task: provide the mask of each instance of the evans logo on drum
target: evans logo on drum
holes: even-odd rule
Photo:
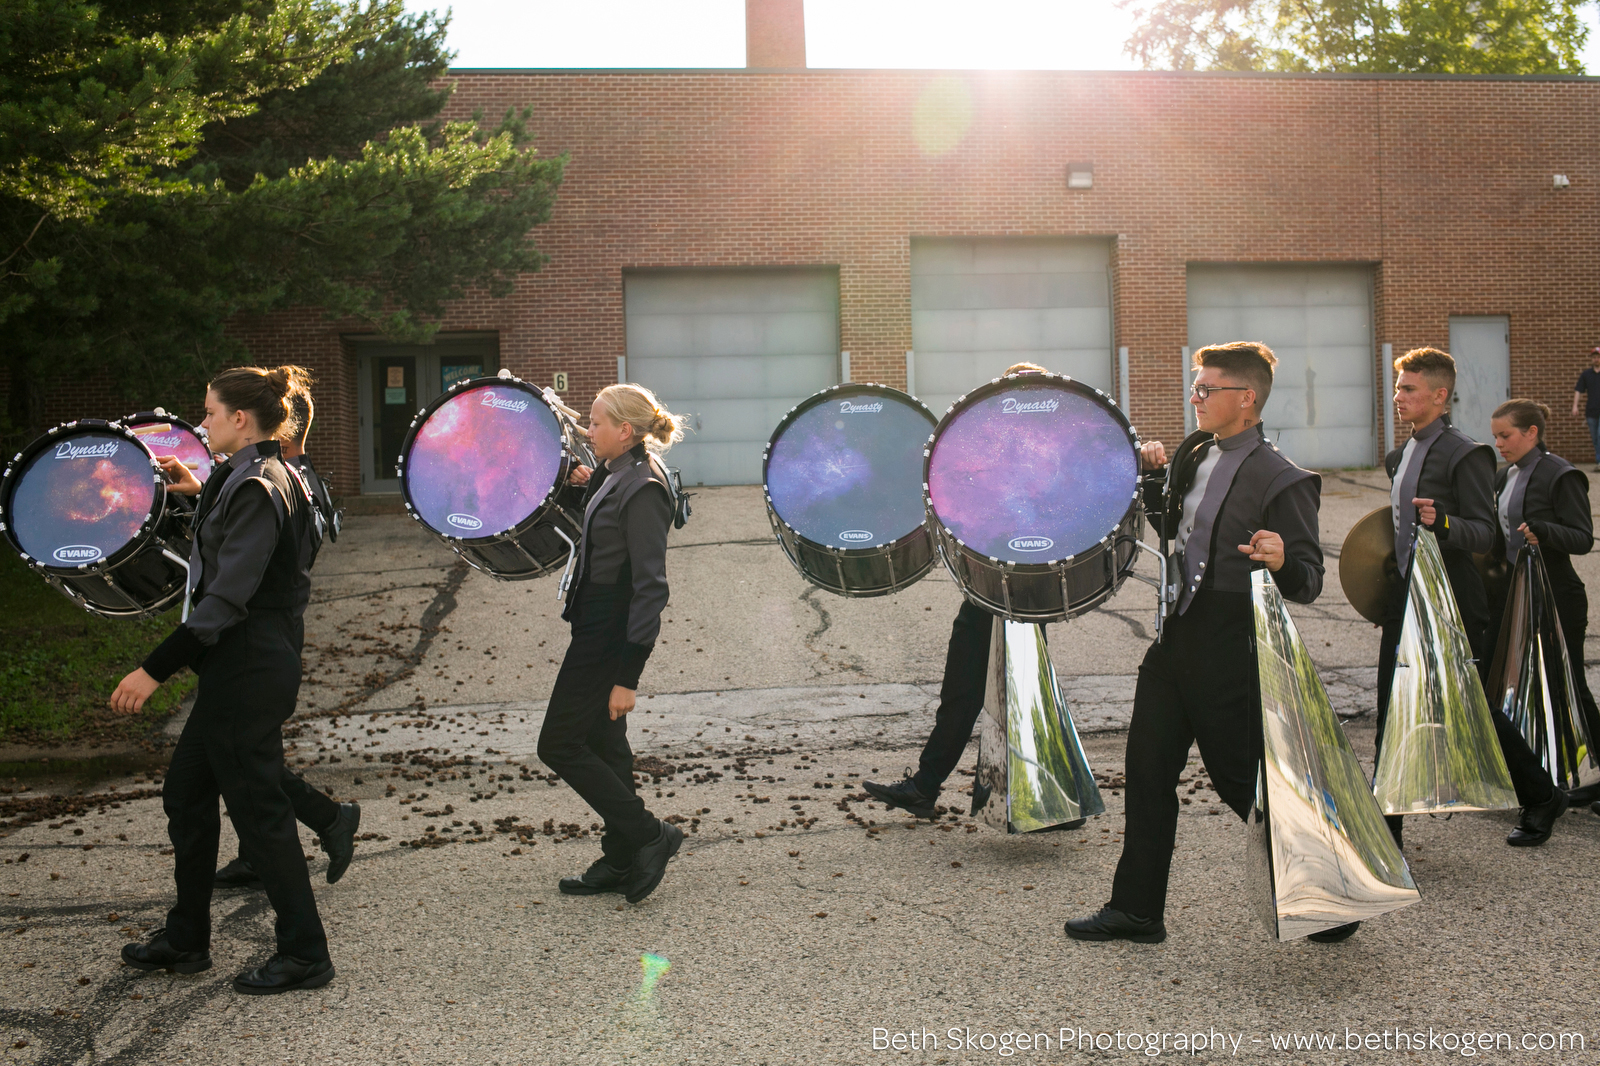
[[[870,413],[881,413],[885,405],[881,402],[857,404],[847,400],[840,400],[840,413],[847,414]]]
[[[529,406],[529,401],[521,399],[502,399],[492,390],[485,390],[480,402],[481,406],[487,406],[519,413],[526,411]],[[453,522],[457,516],[451,516],[449,520]],[[478,528],[478,526],[473,526],[469,528]]]
[[[72,564],[91,562],[100,558],[103,553],[100,548],[88,545],[67,545],[56,549],[52,554],[56,561],[63,563]]]
[[[57,444],[54,455],[55,459],[108,458],[115,455],[121,444],[117,441],[107,441],[91,444],[78,444],[71,441],[62,441]]]
[[[838,534],[839,540],[847,542],[867,542],[873,540],[873,535],[870,531],[860,530],[846,530]]]
[[[450,524],[459,528],[469,530],[477,530],[482,528],[483,522],[475,516],[462,513],[452,513],[447,516],[446,521]]]
[[[1046,551],[1054,546],[1054,542],[1050,538],[1039,536],[1021,536],[1010,539],[1007,546],[1014,551],[1031,552]]]
[[[1012,397],[1008,397],[1002,400],[1002,411],[1007,414],[1018,413],[1048,413],[1057,411],[1059,407],[1059,400],[1053,397],[1038,401],[1024,402]]]

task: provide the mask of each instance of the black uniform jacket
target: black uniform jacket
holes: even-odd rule
[[[1430,531],[1437,537],[1448,578],[1470,632],[1472,620],[1466,617],[1484,597],[1481,576],[1471,556],[1492,550],[1497,526],[1493,487],[1495,464],[1494,451],[1453,426],[1445,415],[1446,426],[1426,454],[1417,484],[1416,498],[1433,499],[1437,514]],[[1387,453],[1384,464],[1391,481],[1397,476],[1405,446]],[[1404,602],[1405,589],[1397,584],[1398,603],[1389,605],[1393,612]],[[1397,536],[1408,535],[1408,531],[1398,531]]]
[[[283,466],[277,441],[263,441],[240,450],[215,469],[208,478],[197,507],[191,551],[189,590],[192,606],[189,616],[142,664],[154,679],[163,681],[183,665],[197,668],[205,649],[215,646],[224,631],[246,619],[252,610],[286,611],[292,619],[302,618],[310,596],[308,501]]]
[[[1523,518],[1539,541],[1539,552],[1558,601],[1585,592],[1584,584],[1574,569],[1569,556],[1587,554],[1593,547],[1593,523],[1586,475],[1567,461],[1546,451],[1531,473],[1523,497]],[[1494,558],[1503,558],[1506,550],[1504,533],[1496,520]],[[1509,466],[1495,475],[1494,490],[1497,501],[1507,481]]]
[[[669,600],[665,555],[673,505],[663,470],[641,443],[619,459],[601,464],[591,477],[583,499],[585,514],[577,567],[563,619],[575,620],[585,584],[631,585],[625,641],[617,684],[634,689],[659,634],[661,614]]]
[[[1276,533],[1283,539],[1285,563],[1273,577],[1286,599],[1309,604],[1321,593],[1324,577],[1324,561],[1319,539],[1320,475],[1297,466],[1267,438],[1261,425],[1243,432],[1261,434],[1262,442],[1240,466],[1214,524],[1208,558],[1210,563],[1200,589],[1250,593],[1252,570],[1262,565],[1237,548],[1250,542],[1251,534],[1263,529]],[[1143,500],[1147,518],[1162,536],[1173,538],[1182,524],[1184,500],[1201,462],[1200,447],[1215,435],[1199,430],[1183,440],[1167,467],[1142,476]]]

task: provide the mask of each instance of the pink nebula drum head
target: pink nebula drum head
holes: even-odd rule
[[[928,492],[935,518],[973,551],[1011,563],[1039,563],[1071,557],[1091,548],[1115,530],[1129,509],[1137,483],[1137,455],[1130,429],[1117,411],[1087,387],[1055,378],[1030,381],[1024,376],[993,391],[983,391],[945,416],[927,463]]]
[[[859,548],[892,542],[919,528],[925,519],[920,486],[923,448],[936,422],[924,406],[905,394],[878,385],[829,389],[806,401],[780,426],[769,447],[765,473],[766,489],[776,515],[806,539],[830,547]]]
[[[116,553],[134,539],[154,509],[156,488],[150,455],[136,442],[115,431],[91,429],[57,435],[32,456],[14,476],[6,510],[12,534],[23,551],[46,566],[64,568],[98,562]]]
[[[561,427],[557,417],[535,391],[514,382],[499,380],[456,391],[423,417],[404,457],[402,487],[419,520],[437,533],[458,538],[489,537],[513,528],[535,512],[555,488],[564,455]]]
[[[196,478],[203,483],[213,468],[215,459],[196,431],[177,421],[133,418],[125,423],[154,456],[174,455],[195,474]]]

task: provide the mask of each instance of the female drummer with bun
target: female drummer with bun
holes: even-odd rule
[[[233,987],[244,994],[269,994],[326,985],[334,974],[289,801],[283,790],[282,724],[294,710],[300,681],[304,610],[309,598],[310,524],[306,499],[284,468],[276,435],[291,413],[290,392],[305,385],[307,374],[297,366],[268,369],[250,367],[225,370],[212,381],[206,395],[204,427],[213,451],[229,454],[202,486],[173,456],[158,459],[177,492],[199,495],[190,560],[190,615],[115,690],[109,704],[120,713],[136,713],[164,680],[186,665],[199,676],[198,694],[169,766],[162,795],[174,852],[177,899],[162,930],[123,948],[122,959],[137,969],[191,973],[210,968],[210,903],[220,832],[218,797],[224,799],[244,852],[252,857],[276,914],[277,952],[266,964],[237,975]]]
[[[585,488],[583,531],[564,619],[571,623],[572,637],[550,697],[538,744],[538,758],[566,781],[605,822],[600,858],[581,875],[560,880],[560,891],[578,896],[618,891],[635,904],[655,890],[684,837],[681,830],[652,816],[636,793],[625,717],[634,707],[638,681],[659,633],[660,615],[669,600],[664,558],[674,505],[665,472],[653,456],[683,438],[682,420],[662,407],[649,390],[630,383],[603,388],[591,407],[589,439],[600,468],[577,467],[570,481]]]

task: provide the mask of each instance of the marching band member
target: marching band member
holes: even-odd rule
[[[1109,902],[1098,913],[1066,922],[1066,934],[1075,940],[1156,943],[1165,939],[1164,912],[1179,811],[1176,789],[1195,741],[1218,794],[1243,820],[1255,797],[1262,748],[1250,572],[1265,565],[1287,600],[1310,604],[1320,593],[1325,575],[1319,537],[1320,478],[1280,453],[1264,434],[1260,414],[1271,391],[1276,357],[1264,344],[1236,342],[1199,348],[1192,359],[1197,370],[1191,396],[1199,429],[1183,441],[1170,461],[1161,441],[1142,445],[1144,507],[1150,522],[1176,545],[1168,570],[1179,589],[1161,640],[1150,647],[1140,667],[1126,751],[1126,835]],[[1342,939],[1355,930],[1352,926],[1311,937],[1324,940]]]
[[[640,902],[656,888],[683,840],[682,830],[653,816],[636,793],[625,717],[634,707],[639,679],[659,633],[661,613],[669,600],[664,558],[674,505],[666,476],[650,449],[664,450],[683,438],[682,421],[662,407],[648,389],[630,383],[603,388],[591,407],[589,441],[601,469],[579,466],[570,477],[573,484],[586,487],[584,520],[572,590],[563,613],[573,633],[550,697],[537,747],[539,759],[569,784],[605,822],[600,858],[581,875],[560,880],[559,891],[575,896],[619,891],[631,903]]]
[[[285,766],[281,784],[294,809],[296,819],[317,834],[320,845],[329,858],[325,876],[328,884],[339,881],[353,859],[361,811],[358,803],[333,801]],[[326,487],[305,452],[305,445],[314,413],[314,405],[307,381],[295,381],[290,397],[291,415],[278,430],[282,462],[295,468],[317,508],[322,512],[323,524],[331,540],[337,537],[335,512]],[[241,854],[215,872],[214,882],[224,887],[262,888],[262,881],[254,867]],[[312,559],[303,559],[309,569]]]
[[[1497,451],[1509,465],[1496,476],[1497,523],[1496,553],[1514,565],[1524,543],[1538,548],[1550,585],[1577,687],[1581,709],[1591,724],[1600,721],[1583,666],[1588,610],[1585,585],[1572,566],[1571,556],[1587,554],[1593,546],[1593,527],[1587,477],[1570,462],[1550,452],[1543,441],[1550,410],[1544,405],[1528,399],[1513,399],[1501,404],[1492,414],[1490,426]],[[1491,622],[1485,644],[1489,655],[1494,655],[1505,603],[1490,603]],[[1568,792],[1569,804],[1586,806],[1600,798],[1600,787],[1592,785]],[[1525,845],[1543,842],[1532,838],[1540,827],[1519,827],[1510,842]]]
[[[943,783],[959,762],[971,738],[986,695],[988,664],[995,616],[964,597],[952,627],[934,727],[921,753],[918,771],[891,785],[864,780],[861,787],[887,809],[902,808],[916,817],[936,818],[936,805]],[[1005,375],[1048,372],[1035,363],[1018,363],[1005,370]]]
[[[276,913],[277,952],[266,964],[235,976],[234,989],[247,994],[269,994],[324,986],[335,976],[284,782],[282,724],[294,711],[301,675],[300,649],[310,586],[305,558],[312,546],[307,500],[284,467],[274,434],[290,415],[289,395],[306,380],[302,368],[287,366],[269,370],[251,367],[228,369],[213,379],[206,395],[204,427],[214,450],[230,454],[203,486],[172,456],[157,460],[178,491],[200,494],[194,525],[189,590],[191,614],[114,692],[109,703],[119,713],[136,713],[164,680],[186,665],[200,676],[197,698],[173,754],[162,791],[174,853],[177,898],[164,928],[122,950],[123,961],[138,969],[191,973],[210,968],[210,904],[220,831],[218,797],[224,799],[244,852],[252,858]]]
[[[1493,489],[1494,465],[1491,450],[1451,424],[1448,411],[1457,375],[1451,355],[1434,348],[1418,348],[1396,359],[1395,407],[1400,419],[1411,424],[1413,434],[1404,447],[1388,453],[1385,466],[1392,480],[1391,504],[1394,515],[1396,558],[1401,577],[1408,576],[1417,525],[1436,535],[1448,578],[1481,678],[1485,678],[1494,652],[1488,641],[1490,614],[1485,585],[1472,555],[1493,550],[1496,520]],[[1506,840],[1515,847],[1539,844],[1548,838],[1550,826],[1567,806],[1565,793],[1555,788],[1520,733],[1498,709],[1490,707],[1496,733],[1524,812],[1519,824]],[[1408,592],[1402,581],[1386,605],[1379,659],[1376,741],[1380,754]],[[1385,816],[1397,844],[1402,840],[1403,815]]]

